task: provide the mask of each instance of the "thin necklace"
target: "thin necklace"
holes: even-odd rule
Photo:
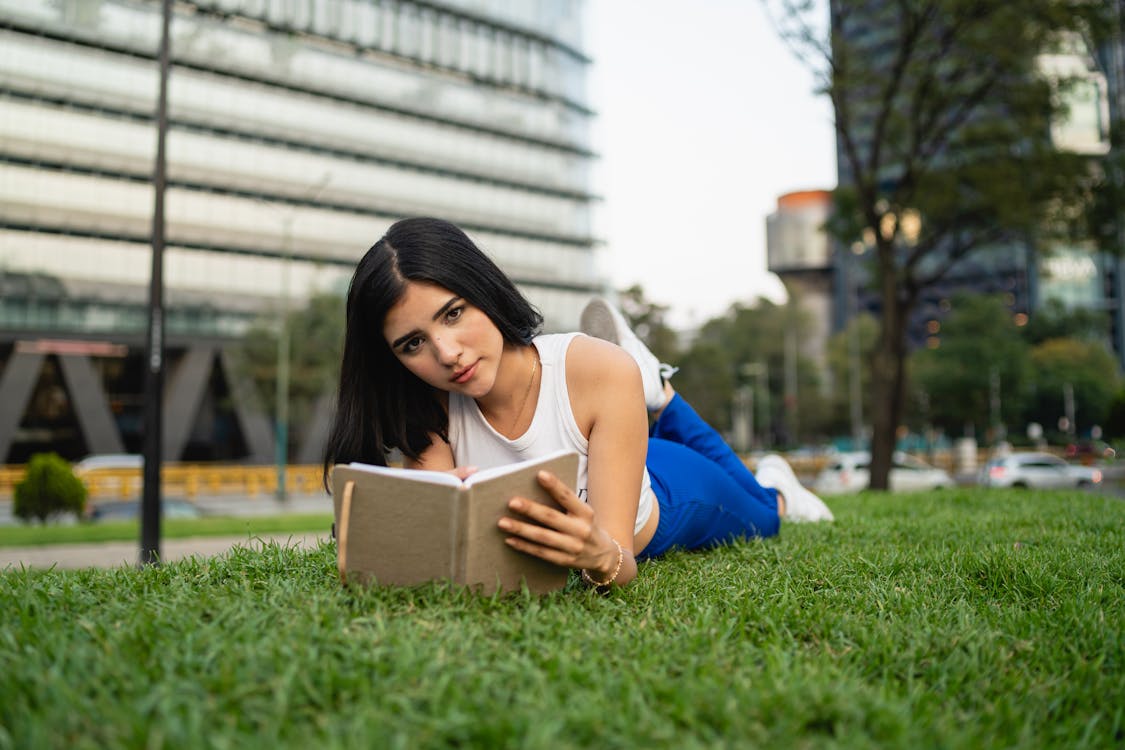
[[[523,396],[519,410],[515,416],[509,428],[508,432],[512,434],[523,413],[526,406],[539,364],[539,358],[536,354],[528,381],[527,387]]]

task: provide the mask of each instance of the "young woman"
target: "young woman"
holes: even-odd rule
[[[355,461],[384,464],[389,450],[400,449],[407,467],[451,471],[464,478],[477,469],[533,458],[566,447],[581,456],[577,487],[544,472],[539,481],[564,510],[558,511],[515,497],[499,526],[514,549],[578,571],[593,586],[625,585],[637,575],[637,560],[658,556],[671,548],[701,549],[741,537],[776,535],[782,517],[797,520],[832,520],[828,507],[799,483],[785,460],[772,455],[759,462],[757,478],[666,381],[674,370],[659,363],[629,329],[618,312],[601,300],[592,301],[582,316],[583,333],[538,335],[543,319],[491,260],[458,227],[438,219],[418,218],[396,222],[359,262],[349,290],[338,406],[326,453],[325,472],[336,463]]]

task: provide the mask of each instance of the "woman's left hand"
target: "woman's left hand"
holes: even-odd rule
[[[541,470],[537,477],[540,484],[562,507],[563,511],[520,497],[511,498],[508,508],[536,523],[531,523],[506,516],[498,522],[500,528],[511,535],[504,540],[513,548],[560,566],[612,574],[619,560],[618,546],[608,532],[598,526],[593,509],[579,498],[572,489],[552,473]]]

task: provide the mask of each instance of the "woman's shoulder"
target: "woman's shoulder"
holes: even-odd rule
[[[643,410],[644,398],[639,368],[633,358],[616,344],[583,335],[573,339],[566,355],[566,379],[572,411],[580,430],[589,439],[594,425],[604,417],[609,417],[611,422],[616,421],[619,410],[635,404]]]
[[[566,354],[566,367],[568,384],[580,386],[601,387],[614,382],[630,382],[639,377],[639,371],[633,358],[619,346],[604,340],[584,335],[578,335],[571,341]]]

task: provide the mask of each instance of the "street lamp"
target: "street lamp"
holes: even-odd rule
[[[743,407],[748,419],[748,436],[751,444],[756,444],[755,438],[754,415],[755,407],[761,402],[763,412],[759,421],[763,428],[767,427],[769,415],[769,400],[768,367],[765,362],[760,361],[752,363],[743,363],[739,370],[741,376],[745,378],[753,377],[757,379],[757,388],[761,389],[761,398],[755,398],[754,390],[750,389],[742,392],[749,395],[748,404],[744,395]],[[768,441],[762,440],[763,445]]]
[[[277,487],[276,496],[279,501],[286,501],[287,495],[290,358],[290,333],[288,323],[293,226],[299,206],[290,206],[282,213],[282,236],[280,306],[276,369],[275,434],[275,457],[277,477]],[[321,195],[331,181],[331,173],[327,172],[319,180],[308,188],[301,200],[305,202],[314,201]],[[279,206],[263,198],[257,198],[259,202],[276,211],[283,211]]]

